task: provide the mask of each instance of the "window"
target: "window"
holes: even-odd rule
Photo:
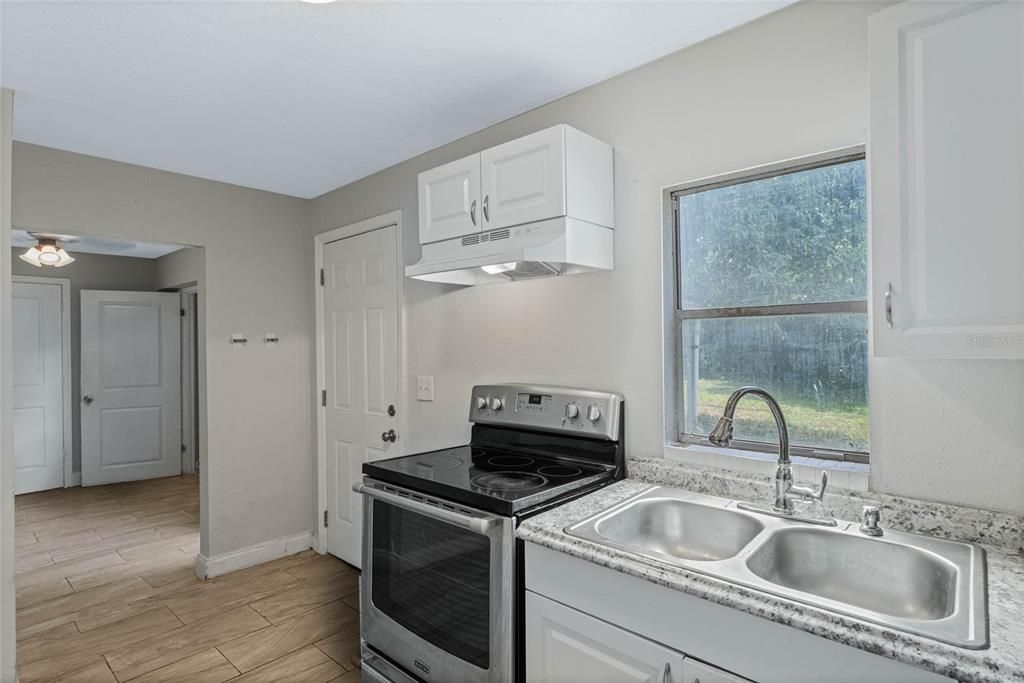
[[[678,439],[684,443],[705,443],[731,392],[742,385],[760,385],[778,398],[786,418],[794,455],[867,462],[868,430],[867,214],[863,149],[855,148],[672,189],[669,194],[674,222],[674,356],[670,361],[677,378]],[[765,404],[755,399],[743,399],[736,412],[734,448],[776,451],[777,431]]]

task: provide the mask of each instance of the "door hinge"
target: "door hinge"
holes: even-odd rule
[[[181,444],[181,453],[183,454],[187,452],[187,448],[185,444]]]
[[[328,519],[328,510],[325,509],[323,513],[323,524],[325,528],[329,526]]]
[[[186,312],[184,308],[180,308],[180,317],[184,317],[183,318],[186,316]]]
[[[323,389],[321,393],[321,403],[322,407],[326,407],[327,405],[327,394],[326,389]]]
[[[321,286],[325,286],[325,271],[321,267],[319,276],[320,284]]]

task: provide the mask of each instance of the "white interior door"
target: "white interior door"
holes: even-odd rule
[[[397,412],[399,389],[397,230],[392,226],[326,244],[323,249],[324,287],[323,304],[326,403],[325,440],[328,508],[327,547],[329,552],[356,566],[361,566],[362,514],[362,497],[352,491],[352,485],[361,478],[361,465],[365,462],[397,455],[398,448],[389,439],[398,425]]]
[[[13,282],[14,413],[15,493],[19,494],[60,487],[64,485],[64,464],[63,335],[62,294],[60,285]]]
[[[179,323],[179,294],[171,293],[82,290],[81,295],[81,437],[83,486],[177,475],[181,472],[181,441]]]

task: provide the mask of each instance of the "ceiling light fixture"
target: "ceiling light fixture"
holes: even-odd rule
[[[22,260],[37,267],[47,266],[54,267],[62,267],[76,261],[63,248],[57,240],[52,238],[38,238],[36,245],[28,249],[25,253],[19,256]]]

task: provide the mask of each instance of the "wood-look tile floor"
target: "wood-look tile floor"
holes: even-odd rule
[[[203,582],[195,576],[195,558],[198,551],[198,479],[192,475],[97,487],[61,489],[16,497],[18,670],[21,683],[58,680],[62,683],[171,682],[319,682],[355,683],[360,680],[359,663],[358,571],[335,558],[308,551]]]

